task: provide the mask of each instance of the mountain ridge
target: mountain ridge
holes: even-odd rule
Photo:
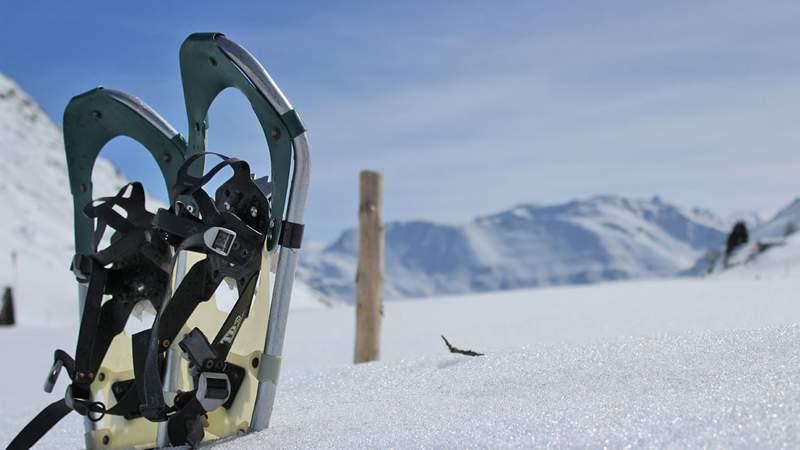
[[[656,196],[648,200],[632,199],[616,195],[605,194],[548,205],[524,203],[505,210],[481,216],[462,224],[443,224],[421,220],[390,222],[386,224],[386,298],[399,298],[568,284],[578,284],[621,279],[672,275],[689,266],[706,249],[719,245],[724,238],[727,224],[707,209],[677,207]],[[352,301],[357,241],[356,229],[350,228],[321,250],[304,254],[301,258],[299,277],[325,295]]]

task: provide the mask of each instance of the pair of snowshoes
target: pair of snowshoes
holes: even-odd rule
[[[74,358],[58,349],[44,389],[51,392],[61,371],[66,371],[71,381],[64,397],[48,406],[15,437],[8,449],[30,448],[62,418],[73,411],[85,416],[85,440],[87,448],[158,448],[172,446],[196,447],[204,443],[266,428],[272,411],[295,268],[303,231],[303,217],[309,177],[309,149],[305,131],[296,112],[261,65],[245,50],[220,33],[191,34],[180,49],[181,72],[189,125],[188,142],[154,111],[132,95],[99,88],[72,98],[64,114],[64,139],[75,212],[75,257],[71,267],[78,281],[81,320]],[[206,152],[207,112],[216,95],[230,86],[241,91],[249,101],[264,132],[269,150],[271,176],[255,179],[246,161]],[[91,174],[96,157],[110,139],[125,135],[141,143],[156,160],[169,191],[170,208],[152,213],[146,210],[144,187],[133,182],[114,196],[92,200]],[[147,302],[155,311],[152,325],[138,332],[125,331],[133,311]],[[234,174],[210,196],[202,187],[228,166]],[[237,299],[222,309],[214,295],[225,284],[236,287]],[[220,162],[204,174],[205,157],[221,158]],[[270,268],[276,255],[274,283],[270,283]]]

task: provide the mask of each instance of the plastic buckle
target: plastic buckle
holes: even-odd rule
[[[227,256],[229,254],[237,235],[234,231],[221,227],[212,227],[204,232],[203,237],[204,242],[207,247],[214,252],[223,256]]]
[[[63,361],[59,359],[56,359],[53,364],[49,372],[44,385],[44,392],[51,393],[55,385],[60,374],[61,370],[63,366]]]
[[[198,328],[194,328],[190,333],[186,334],[179,344],[180,347],[186,355],[190,362],[202,370],[207,370],[211,369],[216,358],[216,354],[203,333]]]
[[[66,406],[83,416],[87,417],[90,421],[95,422],[102,420],[106,413],[106,406],[101,402],[93,402],[89,400],[75,398],[72,391],[72,386],[68,386],[66,390],[64,398]]]
[[[231,384],[228,375],[224,373],[208,372],[204,372],[200,374],[197,385],[196,398],[206,412],[210,412],[226,403],[231,391]]]

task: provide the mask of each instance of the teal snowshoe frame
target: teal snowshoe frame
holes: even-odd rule
[[[93,200],[92,173],[97,156],[109,141],[120,136],[130,137],[144,146],[156,161],[169,191],[174,182],[178,169],[188,156],[185,140],[176,130],[140,99],[119,91],[106,89],[99,87],[74,97],[69,102],[64,112],[63,123],[64,140],[71,191],[73,198],[75,244],[76,253],[88,254],[92,252],[93,221],[83,213],[83,207]]]
[[[211,105],[220,92],[228,88],[234,88],[243,93],[251,105],[264,133],[269,149],[271,164],[271,176],[273,188],[272,217],[283,217],[292,157],[292,140],[305,132],[298,116],[264,69],[248,52],[219,33],[199,33],[190,35],[180,48],[180,66],[188,119],[189,150],[193,153],[206,152],[206,136],[208,128],[208,112]],[[270,251],[276,244],[282,224],[277,223],[276,231],[267,244]]]
[[[188,142],[153,110],[137,98],[118,91],[98,88],[72,98],[65,111],[63,130],[75,220],[75,245],[77,253],[90,252],[95,223],[82,213],[83,207],[93,200],[91,177],[97,156],[108,142],[118,136],[127,136],[141,143],[156,160],[169,192],[181,164],[193,155],[205,152],[209,108],[220,92],[228,88],[239,89],[248,100],[261,126],[269,148],[272,186],[272,215],[276,220],[274,231],[266,244],[269,251],[277,247],[278,257],[264,349],[258,368],[258,389],[249,432],[268,428],[274,402],[294,277],[303,230],[303,219],[309,183],[310,167],[309,145],[305,129],[290,103],[260,63],[247,51],[220,33],[197,33],[189,36],[180,48],[180,65],[189,127]],[[79,284],[79,303],[82,311],[86,290],[86,284]],[[166,437],[160,426],[157,441],[159,446],[166,445]],[[86,419],[87,432],[92,429],[93,423]],[[199,163],[192,170],[203,173]],[[169,198],[171,204],[179,199]]]

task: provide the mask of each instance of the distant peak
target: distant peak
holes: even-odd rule
[[[40,106],[29,94],[22,89],[18,83],[2,73],[0,73],[0,104],[7,110],[16,110],[15,112],[29,122],[35,122],[41,119],[45,121],[57,129],[56,125]]]
[[[795,198],[792,202],[778,211],[767,223],[789,218],[793,218],[800,217],[800,198]]]

